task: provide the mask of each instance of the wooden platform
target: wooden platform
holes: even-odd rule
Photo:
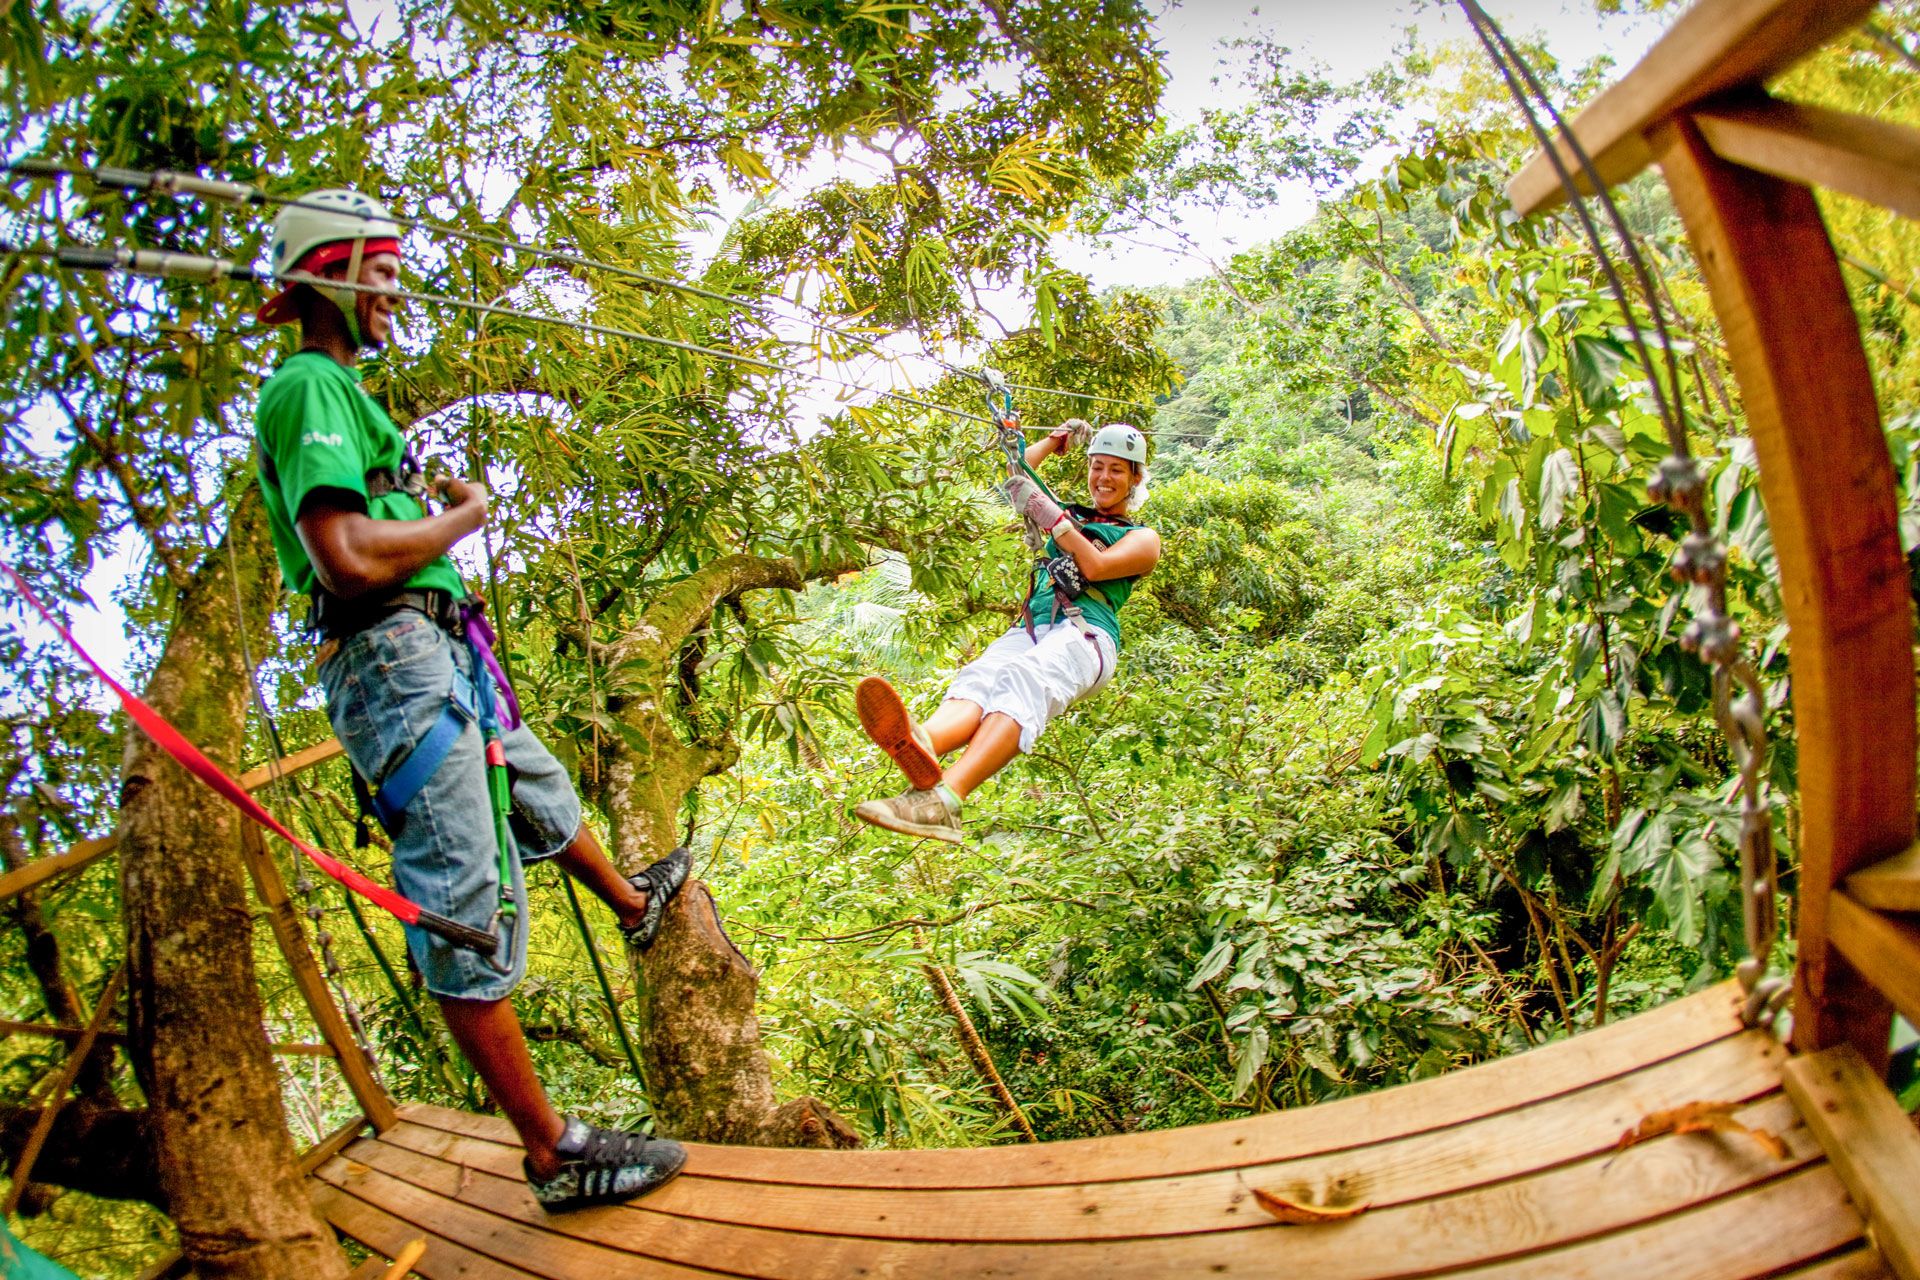
[[[430,1246],[417,1274],[440,1277],[927,1277],[1287,1275],[1328,1279],[1399,1276],[1631,1276],[1634,1280],[1791,1275],[1832,1279],[1889,1275],[1863,1237],[1862,1220],[1782,1090],[1783,1049],[1761,1034],[1739,1030],[1736,989],[1729,984],[1589,1035],[1441,1078],[1307,1109],[1188,1129],[1034,1146],[965,1150],[818,1152],[696,1146],[680,1179],[636,1204],[548,1217],[529,1196],[512,1131],[502,1120],[416,1105],[384,1136],[359,1140],[316,1172],[314,1200],[338,1230],[388,1257],[422,1234]],[[1656,1137],[1619,1152],[1617,1142],[1651,1113],[1699,1102],[1739,1102],[1739,1118],[1784,1140],[1786,1160],[1746,1136],[1719,1133]],[[1364,1201],[1371,1207],[1343,1223],[1284,1226],[1255,1203],[1254,1188],[1309,1202]]]

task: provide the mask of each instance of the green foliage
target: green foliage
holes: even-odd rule
[[[1671,343],[1642,356],[1591,252],[1564,221],[1519,222],[1501,190],[1530,143],[1488,71],[1456,49],[1405,48],[1366,81],[1342,86],[1271,45],[1246,46],[1255,103],[1172,130],[1154,118],[1160,75],[1136,4],[451,7],[414,0],[369,34],[287,7],[12,7],[2,21],[9,144],[112,163],[208,167],[279,190],[355,181],[418,212],[750,296],[772,313],[484,250],[410,241],[410,285],[543,307],[766,358],[846,360],[870,337],[979,343],[979,291],[1021,288],[1034,320],[985,350],[1017,382],[1113,397],[1101,410],[1151,430],[1161,564],[1128,604],[1121,675],[968,802],[968,846],[928,848],[871,832],[847,812],[900,780],[851,724],[851,681],[884,670],[922,711],[1006,621],[1026,566],[977,425],[899,402],[842,402],[824,423],[795,422],[805,384],[698,357],[421,306],[368,382],[437,454],[496,489],[498,519],[471,565],[494,597],[515,679],[540,731],[589,773],[623,706],[651,697],[683,738],[738,746],[739,764],[701,785],[692,840],[736,940],[763,974],[761,1020],[783,1089],[820,1095],[877,1144],[969,1146],[1011,1136],[926,978],[941,965],[1045,1138],[1202,1122],[1396,1084],[1587,1027],[1714,980],[1738,957],[1728,760],[1708,712],[1708,673],[1679,643],[1689,603],[1667,576],[1678,530],[1646,485],[1668,445],[1649,399],[1654,378],[1684,401],[1729,559],[1729,596],[1769,695],[1778,842],[1792,850],[1794,761],[1778,574],[1740,407],[1698,272],[1655,178],[1621,192],[1658,280]],[[248,397],[284,345],[228,318],[252,302],[223,286],[107,284],[7,264],[0,481],[4,549],[75,599],[88,573],[123,556],[135,669],[158,650],[180,574],[204,554],[246,472]],[[535,876],[534,978],[518,996],[542,1076],[566,1105],[612,1124],[649,1119],[592,959],[623,1009],[635,995],[604,913],[589,907],[584,932],[545,873]],[[31,855],[104,830],[114,794],[114,727],[65,658],[7,630],[10,812]],[[1164,221],[1173,200],[1258,204],[1303,179],[1324,196],[1313,219],[1173,290],[1097,292],[1054,257],[1060,231],[1119,236]],[[398,928],[322,899],[344,980],[398,1093],[457,1107],[485,1104],[434,1012],[407,983]],[[1834,202],[1888,412],[1908,549],[1920,541],[1920,419],[1912,402],[1912,236]],[[18,188],[4,207],[7,234],[249,253],[261,228],[178,200]],[[818,587],[730,599],[697,627],[669,690],[597,648],[717,557],[791,556]],[[77,985],[96,991],[116,960],[117,884],[104,866],[60,885],[44,902]],[[1911,103],[1896,51],[1869,35],[1792,73],[1816,101]],[[344,773],[332,766],[274,794],[276,808],[331,849],[349,849]],[[325,735],[292,634],[262,674],[289,741]],[[329,1070],[309,1061],[284,1075],[297,1138],[315,1140],[352,1106]],[[0,932],[1,1013],[31,1019],[45,1006],[17,939]],[[56,1061],[51,1044],[17,1039],[0,1056],[0,1094],[20,1098]],[[258,955],[274,1038],[309,1034],[266,936]],[[682,243],[726,193],[750,200],[704,256]],[[1081,401],[1023,393],[1029,424],[1087,413]],[[1578,100],[1601,71],[1541,62],[1556,92]],[[952,376],[914,394],[974,411],[979,387]],[[119,1211],[72,1201],[91,1249]],[[1913,5],[1885,11],[1889,37],[1913,48]],[[1388,138],[1401,152],[1365,182],[1360,161]],[[1072,496],[1079,459],[1048,473]],[[348,855],[378,877],[378,848]]]

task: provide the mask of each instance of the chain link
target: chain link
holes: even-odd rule
[[[1766,700],[1757,672],[1743,655],[1741,629],[1727,613],[1727,552],[1715,534],[1705,508],[1705,484],[1698,462],[1692,457],[1683,427],[1668,421],[1667,434],[1672,454],[1661,462],[1648,487],[1652,498],[1685,515],[1691,528],[1673,557],[1672,577],[1684,587],[1696,588],[1701,602],[1682,637],[1682,645],[1712,668],[1712,707],[1738,774],[1740,814],[1737,844],[1746,954],[1735,969],[1746,995],[1742,1015],[1747,1026],[1779,1029],[1780,1016],[1793,991],[1790,978],[1770,972],[1771,956],[1778,936],[1777,863],[1766,787],[1770,745],[1765,726]]]

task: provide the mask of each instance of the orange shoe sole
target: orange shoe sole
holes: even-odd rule
[[[863,731],[898,765],[914,790],[930,790],[942,781],[943,771],[937,759],[913,738],[911,717],[896,691],[882,677],[866,677],[856,688],[856,709]]]

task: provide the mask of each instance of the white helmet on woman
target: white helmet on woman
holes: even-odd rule
[[[1125,509],[1130,514],[1136,511],[1146,502],[1148,495],[1147,446],[1144,434],[1132,425],[1113,422],[1095,434],[1087,449],[1088,457],[1103,456],[1117,457],[1129,461],[1135,467],[1136,479],[1129,493]]]
[[[1110,456],[1123,458],[1144,469],[1147,459],[1147,445],[1144,435],[1136,428],[1126,423],[1112,423],[1095,434],[1087,449],[1088,456]]]

